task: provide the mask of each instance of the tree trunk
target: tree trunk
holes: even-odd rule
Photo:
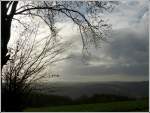
[[[2,1],[1,4],[1,14],[2,12],[1,21],[1,52],[2,50],[1,55],[1,70],[5,64],[6,64],[9,59],[9,56],[11,55],[7,55],[8,51],[7,46],[8,43],[10,38],[11,28],[11,24],[14,14],[15,13],[18,2],[17,1],[13,2],[9,1]],[[8,4],[10,4],[10,5],[8,8]]]

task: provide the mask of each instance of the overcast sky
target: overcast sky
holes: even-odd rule
[[[85,62],[82,56],[82,47],[81,38],[78,32],[74,29],[71,28],[74,26],[70,23],[58,23],[57,27],[63,27],[59,34],[66,38],[67,40],[71,40],[74,42],[71,48],[67,54],[72,58],[58,63],[57,63],[53,69],[58,75],[59,73],[61,77],[50,79],[50,81],[82,81],[86,82],[93,81],[137,81],[148,80],[149,74],[149,66],[148,68],[149,62],[149,31],[148,26],[149,28],[148,22],[149,24],[148,0],[124,0],[116,7],[112,13],[108,13],[104,14],[104,18],[108,19],[108,22],[112,24],[112,31],[111,35],[108,39],[109,43],[101,42],[101,48],[96,50],[92,49],[92,56],[87,57]]]

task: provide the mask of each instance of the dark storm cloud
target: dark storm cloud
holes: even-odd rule
[[[145,32],[142,34],[137,33],[137,31],[134,31],[130,29],[122,29],[124,30],[120,30],[113,34],[112,37],[114,39],[111,43],[109,48],[106,50],[109,55],[116,61],[121,63],[125,63],[134,64],[134,63],[139,64],[144,63],[148,63],[148,59],[149,41],[148,34],[147,32],[145,36]]]

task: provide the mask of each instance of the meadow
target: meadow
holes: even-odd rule
[[[122,101],[112,102],[100,103],[88,104],[72,105],[53,106],[42,107],[34,108],[27,108],[23,111],[30,112],[119,112],[136,111],[143,111],[148,112],[148,108],[149,104],[147,99],[144,99],[140,100],[134,100]]]

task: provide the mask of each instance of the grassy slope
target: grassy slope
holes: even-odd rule
[[[89,104],[73,105],[67,105],[55,107],[49,107],[33,108],[29,108],[25,109],[25,111],[40,112],[45,112],[43,111],[48,112],[99,112],[97,111],[102,112],[121,111],[119,112],[124,111],[124,112],[127,111],[148,111],[148,100],[138,100],[136,101],[129,101],[115,102],[105,103]]]

